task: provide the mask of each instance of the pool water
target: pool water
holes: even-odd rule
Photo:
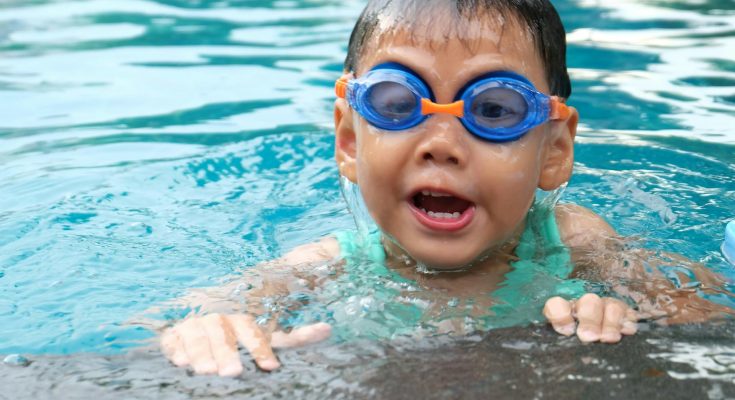
[[[126,323],[148,308],[185,293],[189,288],[219,285],[242,270],[335,231],[355,228],[341,196],[332,153],[332,83],[339,76],[348,36],[364,1],[302,0],[162,0],[8,1],[0,4],[0,327],[0,354],[33,354],[116,353],[150,342],[152,331]],[[719,251],[726,222],[735,218],[735,153],[735,4],[727,1],[619,1],[555,0],[569,33],[569,65],[575,91],[569,102],[579,109],[583,120],[576,147],[576,172],[562,200],[587,206],[602,215],[621,233],[638,237],[647,247],[680,253],[725,275],[734,276]]]

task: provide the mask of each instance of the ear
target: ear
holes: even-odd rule
[[[356,137],[351,109],[345,99],[338,98],[335,102],[334,110],[335,126],[335,158],[341,175],[344,176],[352,182],[357,184],[356,161],[356,152],[357,150]]]
[[[557,188],[568,181],[571,177],[574,160],[574,141],[576,134],[579,117],[578,111],[574,107],[569,107],[570,113],[567,119],[553,122],[550,128],[550,138],[547,143],[547,149],[545,161],[541,169],[538,187],[543,190],[549,191]]]

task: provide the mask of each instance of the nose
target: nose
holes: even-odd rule
[[[432,162],[438,164],[452,165],[461,167],[465,165],[469,156],[469,144],[467,143],[468,135],[462,125],[455,117],[447,115],[435,115],[430,122],[425,125],[426,132],[422,132],[421,141],[416,148],[416,157],[418,162]]]

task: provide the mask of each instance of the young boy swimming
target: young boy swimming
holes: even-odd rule
[[[368,210],[381,232],[372,238],[380,260],[397,280],[409,280],[424,290],[464,299],[491,294],[509,306],[517,286],[507,284],[513,275],[521,275],[535,244],[529,239],[539,235],[555,247],[567,246],[572,252],[550,253],[560,258],[547,277],[565,279],[587,266],[593,264],[601,277],[615,264],[591,255],[617,234],[600,216],[578,206],[564,205],[531,218],[537,188],[549,191],[562,187],[570,178],[573,165],[573,146],[578,120],[578,111],[564,103],[572,92],[566,69],[564,28],[553,6],[547,0],[370,0],[352,32],[344,73],[336,85],[335,120],[335,152],[340,175],[359,187]],[[320,342],[331,334],[331,327],[324,323],[297,328],[287,333],[259,325],[251,308],[247,313],[222,312],[187,318],[161,335],[163,353],[177,366],[191,366],[196,373],[236,376],[242,372],[238,342],[250,352],[260,369],[272,370],[281,366],[271,349]],[[616,342],[637,331],[638,313],[622,301],[585,293],[572,281],[548,293],[561,294],[545,301],[544,314],[557,332],[566,336],[576,334],[583,342]],[[318,286],[330,278],[308,271],[320,262],[344,257],[352,250],[354,238],[342,235],[297,248],[279,260],[249,271],[264,285],[250,296],[290,292],[292,286]],[[339,273],[350,274],[347,266]],[[478,304],[488,309],[494,304]]]

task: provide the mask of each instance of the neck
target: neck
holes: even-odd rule
[[[386,265],[405,278],[413,280],[425,287],[452,291],[458,291],[464,294],[483,292],[489,292],[495,289],[497,285],[504,280],[504,275],[511,270],[510,263],[517,259],[515,251],[525,226],[524,222],[510,238],[501,245],[487,250],[478,256],[471,262],[453,269],[437,269],[429,267],[414,259],[403,249],[391,240],[383,235],[382,243],[386,253]]]

